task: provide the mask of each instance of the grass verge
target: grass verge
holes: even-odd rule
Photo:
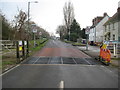
[[[29,56],[30,54],[30,56],[34,54],[34,53],[38,51],[43,47],[45,46],[48,40],[46,39],[42,40],[38,40],[36,41],[37,45],[38,46],[34,47],[34,43],[33,42],[35,41],[30,41],[31,45],[30,46],[30,50],[29,48],[30,52]]]
[[[17,59],[15,54],[13,53],[7,53],[9,54],[2,55],[0,56],[1,60],[0,64],[0,68],[2,71],[3,72],[12,67],[16,65],[17,65],[18,61],[18,59]],[[48,40],[46,39],[38,39],[40,40],[36,40],[37,45],[38,46],[34,47],[34,40],[29,41],[29,52],[30,50],[29,56],[31,56],[38,51],[43,47],[45,46]]]
[[[78,43],[72,43],[73,46],[86,46],[86,44]]]

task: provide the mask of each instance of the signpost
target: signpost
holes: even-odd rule
[[[32,27],[34,35],[34,48],[36,46],[35,37],[35,33],[37,33],[37,31],[36,24],[32,24]]]
[[[86,36],[87,34],[86,43],[86,50],[88,50],[88,42],[90,31],[90,27],[87,26],[85,32]]]

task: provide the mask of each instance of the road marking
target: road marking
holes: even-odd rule
[[[48,62],[47,64],[50,64],[50,56]]]
[[[60,81],[59,89],[60,88],[64,88],[64,81]]]
[[[102,67],[111,72],[113,72],[104,66],[102,65],[101,65],[101,67]]]
[[[77,63],[74,58],[72,58],[75,63],[76,65]]]
[[[84,59],[89,65],[93,65],[91,63],[84,58],[81,59]]]
[[[102,65],[100,66],[107,70],[104,71],[110,71],[108,72],[112,73],[117,77],[119,76],[117,75],[113,72],[113,71]]]
[[[47,66],[51,66],[56,65],[59,66],[57,65],[64,66],[78,66],[85,67],[83,66],[87,67],[91,67],[89,66],[93,67],[98,65],[90,65],[78,64],[21,64],[24,65],[29,65],[27,66],[31,65],[34,66],[34,65],[38,66],[36,65]]]
[[[63,65],[63,60],[61,56],[61,62]]]
[[[1,76],[2,76],[11,71],[19,66],[20,66],[20,64],[12,68],[0,75]]]
[[[35,62],[32,63],[35,64],[40,58],[39,56],[38,60],[37,58]]]

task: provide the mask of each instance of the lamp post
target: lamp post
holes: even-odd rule
[[[39,3],[36,1],[31,1],[33,2],[28,2],[28,33],[27,46],[27,56],[29,56],[29,40],[28,42],[29,38],[29,34],[30,30],[29,24],[30,18],[29,20],[30,14],[30,3]]]
[[[30,3],[38,3],[38,1],[30,1],[32,2],[28,2],[28,33],[30,32],[29,21],[30,21],[29,16],[30,18]],[[29,39],[29,35],[28,34],[28,39]]]

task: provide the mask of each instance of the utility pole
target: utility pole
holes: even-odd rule
[[[29,25],[29,18],[30,14],[29,16],[30,8],[30,2],[28,2],[28,40],[29,38],[29,34],[30,30]]]
[[[30,33],[30,23],[29,25],[30,18],[29,20],[30,14],[30,3],[38,3],[38,1],[30,1],[32,2],[28,2],[28,34],[27,47],[27,56],[29,56],[29,43],[30,35],[29,37]]]

